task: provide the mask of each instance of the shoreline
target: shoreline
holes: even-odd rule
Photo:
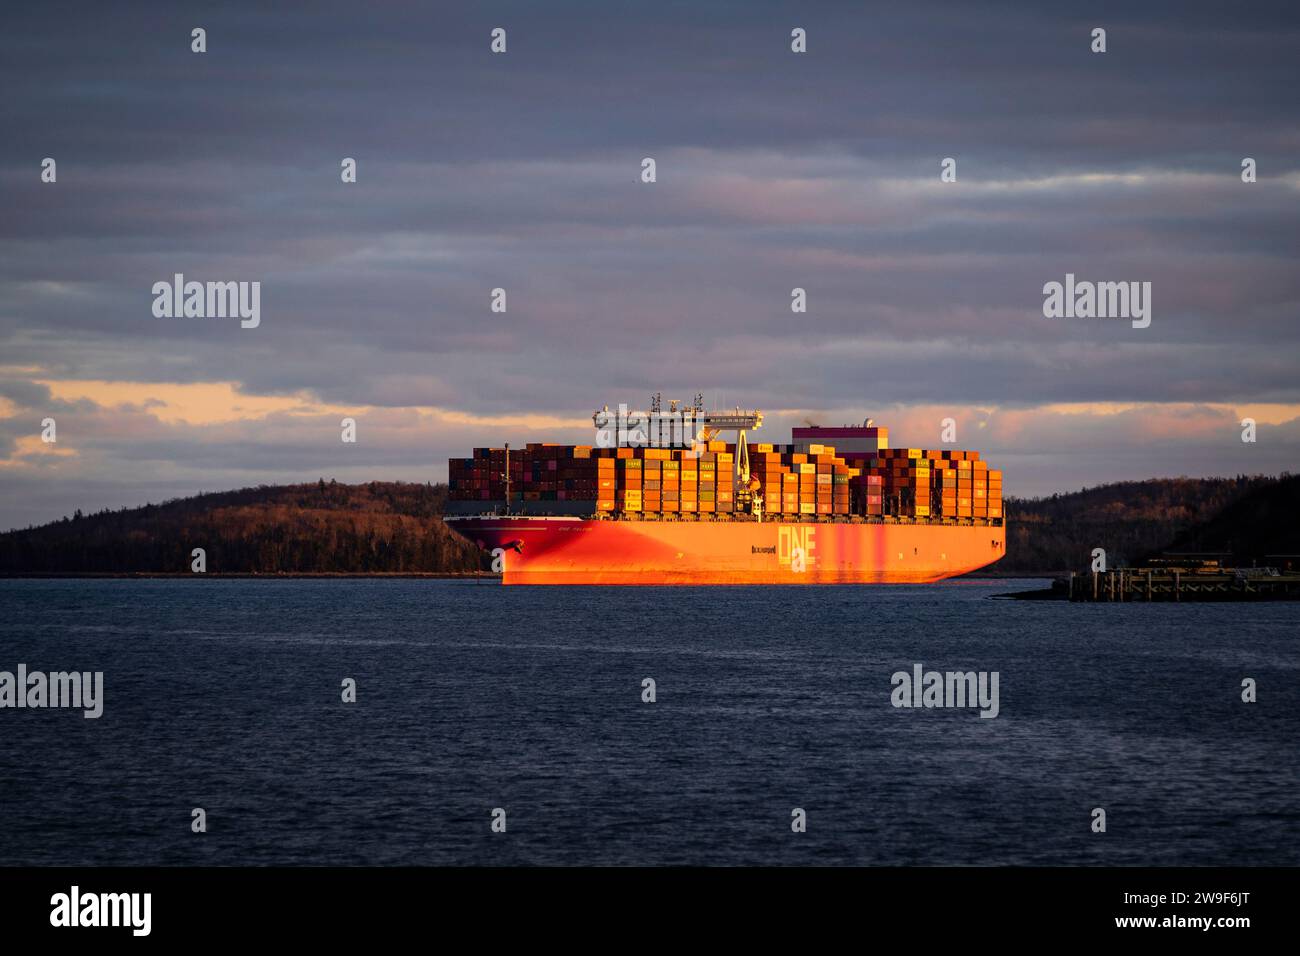
[[[23,572],[19,573],[0,573],[0,579],[162,579],[187,578],[260,579],[316,578],[320,579],[379,578],[481,579],[499,579],[501,574],[493,572],[278,572],[270,573],[248,572]]]
[[[273,573],[241,572],[23,572],[19,573],[0,573],[0,579],[183,579],[196,578],[249,579],[349,579],[368,578],[498,580],[502,576],[495,572],[277,572]],[[1060,575],[1023,573],[982,574],[976,573],[943,579],[948,581],[969,580],[1052,579]]]

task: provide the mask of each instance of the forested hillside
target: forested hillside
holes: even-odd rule
[[[253,488],[198,496],[139,508],[74,516],[42,527],[0,534],[0,573],[64,573],[189,572],[192,548],[204,548],[209,573],[452,572],[478,569],[478,550],[454,534],[439,519],[446,497],[446,486],[376,482],[353,486],[321,481],[316,484]]]
[[[204,495],[137,508],[75,515],[44,526],[0,534],[0,574],[87,573],[189,573],[192,549],[205,548],[208,573],[455,573],[481,569],[484,559],[475,546],[451,532],[440,519],[447,493],[443,485],[374,482],[355,486],[321,481],[314,484],[255,488]],[[1240,564],[1263,563],[1267,555],[1300,553],[1300,476],[1242,477],[1225,479],[1164,479],[1120,483],[1039,499],[1007,499],[1007,555],[989,570],[995,573],[1055,574],[1087,568],[1094,547],[1105,548],[1109,566],[1131,565],[1162,551],[1229,551]]]
[[[1280,478],[1256,476],[1202,479],[1180,478],[1116,483],[1038,499],[1008,499],[1005,507],[1008,523],[1007,556],[993,567],[998,572],[1064,572],[1088,568],[1093,548],[1105,548],[1109,567],[1127,566],[1164,551],[1229,551],[1244,565],[1265,555],[1300,551],[1295,515],[1300,508],[1300,476],[1285,475]]]

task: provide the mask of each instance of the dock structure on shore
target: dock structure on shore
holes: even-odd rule
[[[1068,597],[1069,601],[1098,602],[1300,600],[1300,574],[1290,569],[1280,570],[1275,567],[1225,568],[1218,559],[1192,561],[1166,558],[1152,561],[1149,566],[1070,574],[1068,581]]]

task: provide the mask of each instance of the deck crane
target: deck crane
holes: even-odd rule
[[[757,410],[745,411],[738,407],[731,411],[700,412],[697,417],[701,425],[700,433],[704,440],[710,440],[725,431],[736,431],[735,473],[737,505],[749,504],[754,514],[761,520],[762,508],[761,484],[752,476],[748,454],[747,431],[762,427],[763,413]]]
[[[624,433],[631,430],[630,422],[649,439],[641,444],[655,445],[664,431],[684,438],[683,447],[690,447],[693,439],[711,440],[724,432],[736,431],[735,478],[737,504],[752,502],[761,518],[762,497],[754,494],[762,489],[751,473],[747,447],[747,433],[762,426],[764,414],[758,410],[743,410],[738,406],[731,410],[704,411],[702,395],[698,393],[692,406],[680,400],[669,400],[666,412],[660,393],[652,396],[650,412],[628,412],[621,405],[617,414],[625,417],[617,425],[620,444],[624,439]],[[592,416],[598,430],[606,430],[616,423],[615,414],[607,405]]]

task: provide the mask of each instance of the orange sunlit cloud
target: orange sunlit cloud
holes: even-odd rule
[[[76,450],[60,443],[46,443],[38,433],[20,437],[15,440],[15,446],[8,458],[0,458],[0,468],[4,468],[34,464],[44,458],[75,458],[78,454]]]
[[[284,395],[257,395],[243,392],[237,382],[160,383],[84,380],[38,380],[37,384],[48,386],[53,398],[62,401],[88,400],[104,408],[136,406],[166,424],[211,425],[265,418],[274,414],[346,416],[362,414],[375,410],[370,406],[341,406],[321,402],[305,391]],[[538,414],[479,415],[431,406],[408,406],[422,416],[438,419],[449,424],[490,428],[513,427],[532,429],[569,429],[587,424],[590,420]]]

